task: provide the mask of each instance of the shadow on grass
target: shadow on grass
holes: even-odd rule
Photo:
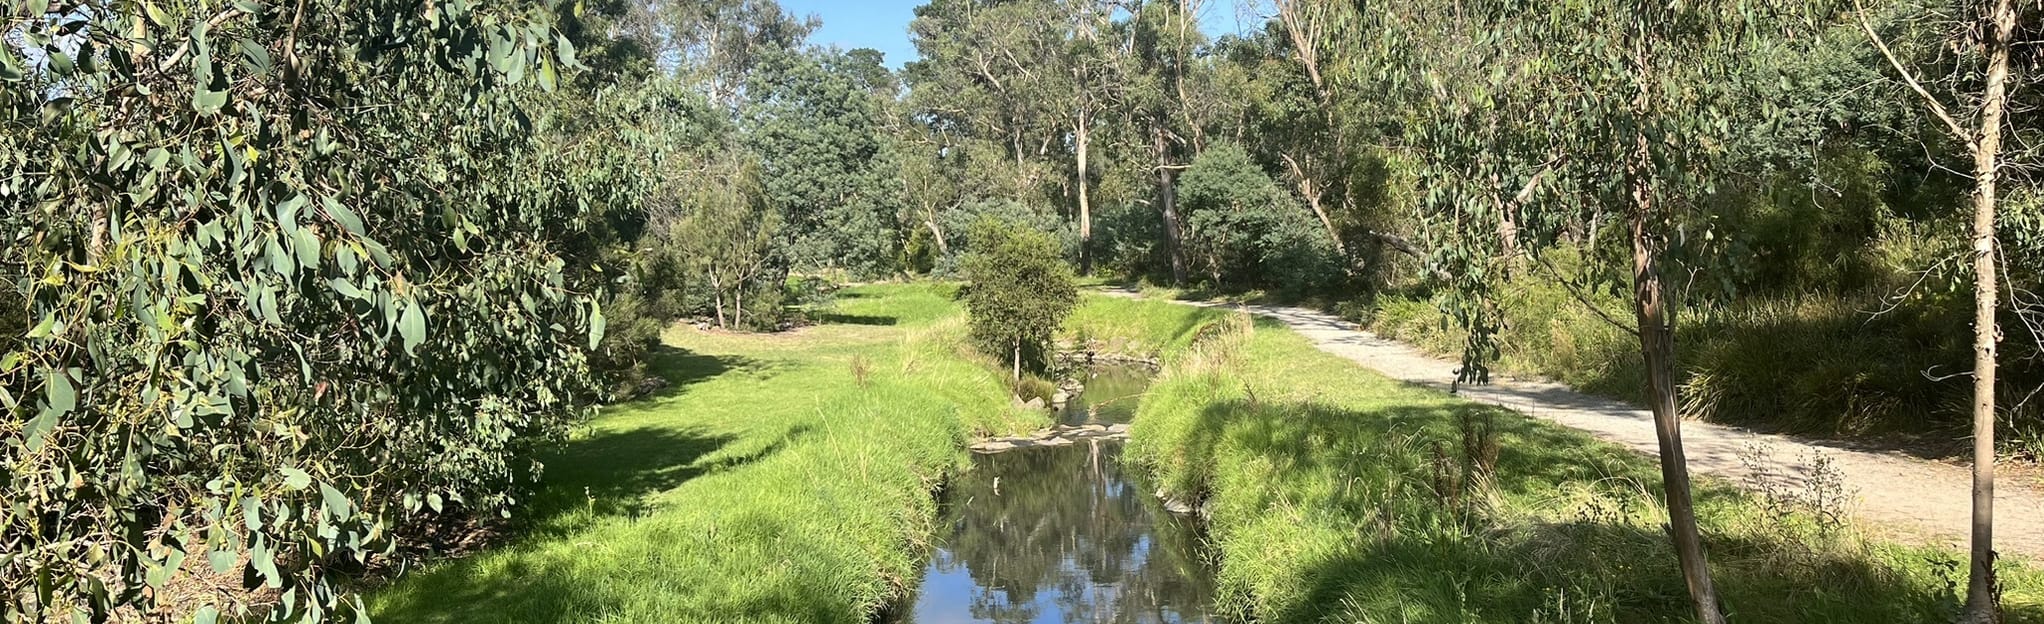
[[[824,324],[838,324],[880,326],[893,326],[899,324],[899,318],[890,316],[865,315],[830,313],[823,313],[815,316],[818,322]]]
[[[702,460],[735,440],[734,436],[708,433],[692,429],[680,430],[648,427],[622,431],[601,431],[588,438],[572,442],[558,452],[544,458],[546,485],[526,514],[527,522],[534,527],[547,527],[560,516],[579,511],[593,512],[592,517],[637,516],[647,511],[647,496],[672,489],[715,468]]]
[[[1259,483],[1256,491],[1219,493],[1239,516],[1215,518],[1216,524],[1262,526],[1251,532],[1346,537],[1334,543],[1296,549],[1327,554],[1294,563],[1261,560],[1257,555],[1237,553],[1251,576],[1282,568],[1265,582],[1294,596],[1254,614],[1262,621],[1567,622],[1689,622],[1688,596],[1669,539],[1654,522],[1662,495],[1652,461],[1488,406],[1455,403],[1405,404],[1357,410],[1323,404],[1240,400],[1207,405],[1180,444],[1197,488],[1214,483]],[[1945,573],[1941,563],[1909,550],[1869,551],[1852,543],[1767,523],[1758,501],[1726,487],[1701,487],[1698,502],[1717,585],[1733,621],[1767,623],[1949,621],[1958,605],[1949,573],[1963,586],[1963,566]],[[1453,481],[1471,466],[1463,425],[1476,429],[1487,418],[1495,432],[1495,469],[1482,479]],[[1272,514],[1300,516],[1328,525],[1301,533],[1267,525]],[[2044,622],[2044,613],[2027,604],[2010,606],[2009,622]],[[1215,478],[1204,471],[1252,470],[1254,474]]]
[[[648,358],[648,373],[665,381],[666,385],[633,401],[621,405],[626,406],[670,398],[683,393],[689,386],[727,374],[742,373],[757,375],[769,374],[786,363],[777,361],[730,355],[711,355],[697,353],[662,344],[655,346]]]
[[[569,539],[589,557],[600,558],[613,544],[587,530],[604,519],[643,517],[655,511],[655,496],[705,474],[732,469],[767,458],[810,432],[807,427],[794,427],[755,449],[732,450],[746,445],[727,435],[708,435],[698,431],[649,427],[605,433],[572,443],[548,461],[548,484],[529,509],[522,529],[511,543],[499,546],[501,556],[484,555],[456,561],[406,577],[404,591],[392,594],[375,609],[381,622],[516,623],[581,622],[617,608],[625,599],[617,586],[606,584],[602,573],[585,570],[581,562],[565,560],[555,553]]]

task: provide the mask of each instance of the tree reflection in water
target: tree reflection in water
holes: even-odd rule
[[[1158,624],[1212,621],[1213,578],[1203,559],[1201,541],[1191,520],[1171,516],[1147,493],[1150,488],[1125,474],[1118,461],[1119,443],[1095,441],[1060,447],[1036,448],[976,457],[974,468],[951,483],[940,530],[948,530],[926,568],[918,593],[905,599],[892,621],[904,624],[1105,622]],[[1140,393],[1141,385],[1116,392]]]
[[[1137,364],[1101,364],[1079,372],[1084,389],[1062,409],[1059,415],[1059,423],[1069,425],[1127,423],[1133,419],[1137,404],[1154,374],[1148,367]]]

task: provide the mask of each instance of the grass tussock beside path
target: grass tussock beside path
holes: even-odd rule
[[[1322,351],[1281,326],[1231,315],[1191,346],[1167,354],[1167,365],[1140,408],[1125,458],[1155,477],[1173,497],[1210,504],[1209,530],[1220,555],[1221,602],[1238,616],[1269,622],[1689,622],[1688,598],[1664,532],[1657,471],[1651,459],[1517,414],[1390,381]],[[1826,514],[1839,511],[1821,486],[1786,488],[1770,497],[1705,480],[1697,501],[1715,574],[1732,621],[1757,623],[1950,621],[1966,571],[1959,554],[1880,543]],[[2003,576],[2010,622],[2044,622],[2044,576],[2010,563]],[[1120,300],[1120,315],[1174,315],[1182,305]]]
[[[869,322],[818,326],[786,334],[754,335],[672,330],[657,370],[674,384],[656,397],[609,409],[547,464],[547,483],[525,513],[519,538],[505,548],[406,574],[368,598],[377,621],[413,623],[682,622],[864,622],[920,571],[919,545],[931,537],[936,510],[933,489],[964,461],[963,442],[974,433],[1020,432],[1041,425],[1046,416],[1012,410],[1004,382],[996,372],[957,350],[965,327],[948,286],[910,285],[854,288],[841,294],[835,313]]]

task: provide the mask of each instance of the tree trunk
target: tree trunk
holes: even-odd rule
[[[743,303],[743,289],[742,281],[740,287],[734,289],[734,314],[733,325],[743,328],[743,317],[745,309]]]
[[[1078,113],[1075,128],[1075,138],[1077,173],[1077,194],[1079,230],[1080,275],[1087,276],[1091,274],[1092,266],[1092,229],[1089,190],[1089,133],[1088,116],[1082,107]]]
[[[726,325],[724,311],[724,292],[719,280],[712,276],[711,281],[713,292],[713,305],[718,329],[726,329]]]
[[[1292,173],[1301,196],[1307,201],[1308,205],[1327,232],[1338,254],[1347,257],[1346,248],[1338,230],[1332,221],[1323,204],[1326,191],[1315,183],[1298,160],[1287,154],[1280,153],[1280,157],[1285,161]]]
[[[950,251],[943,232],[935,219],[934,212],[930,217],[925,220],[925,225],[932,235],[940,256],[950,256]]]
[[[1670,520],[1669,530],[1677,552],[1679,564],[1700,622],[1707,624],[1725,624],[1712,581],[1695,516],[1684,449],[1681,437],[1674,366],[1673,316],[1667,301],[1659,260],[1662,244],[1650,231],[1654,214],[1647,137],[1639,134],[1636,160],[1628,164],[1633,194],[1632,236],[1635,296],[1634,301],[1642,355],[1647,374],[1649,398],[1659,447],[1659,457]]]
[[[1990,29],[1982,45],[1988,65],[1978,135],[1973,152],[1976,187],[1973,198],[1972,240],[1975,278],[1973,443],[1972,526],[1969,581],[1963,621],[1973,624],[1991,624],[1999,621],[1992,535],[1994,507],[1997,349],[1999,338],[1996,316],[1999,305],[1996,242],[1996,189],[2011,40],[2016,16],[2010,0],[1999,0],[1993,5]]]
[[[1013,349],[1012,370],[1012,378],[1019,389],[1022,344],[1020,340],[1017,340]]]
[[[1177,212],[1175,192],[1175,171],[1169,164],[1169,148],[1160,119],[1158,127],[1154,129],[1154,146],[1158,159],[1159,202],[1174,286],[1184,286],[1187,280],[1187,264],[1183,249],[1182,233]]]

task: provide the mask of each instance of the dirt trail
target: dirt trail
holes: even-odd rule
[[[1767,434],[1691,420],[1683,423],[1685,449],[1692,469],[1740,484],[1801,482],[1813,472],[1815,453],[1829,459],[1851,499],[1851,512],[1870,530],[1923,543],[1964,547],[1970,528],[1970,469],[1890,452],[1858,450],[1832,444]],[[1502,406],[1585,432],[1645,454],[1654,455],[1658,449],[1649,412],[1618,401],[1587,395],[1550,381],[1519,378],[1495,378],[1489,386],[1461,386],[1461,397]],[[1322,349],[1394,379],[1447,389],[1458,366],[1391,339],[1379,337],[1335,316],[1301,308],[1263,305],[1226,306],[1222,304],[1194,303],[1205,306],[1235,307],[1283,322]],[[1995,543],[2000,552],[2044,561],[2044,492],[2009,478],[1997,480]],[[1755,448],[1763,449],[1764,461],[1753,462]]]

